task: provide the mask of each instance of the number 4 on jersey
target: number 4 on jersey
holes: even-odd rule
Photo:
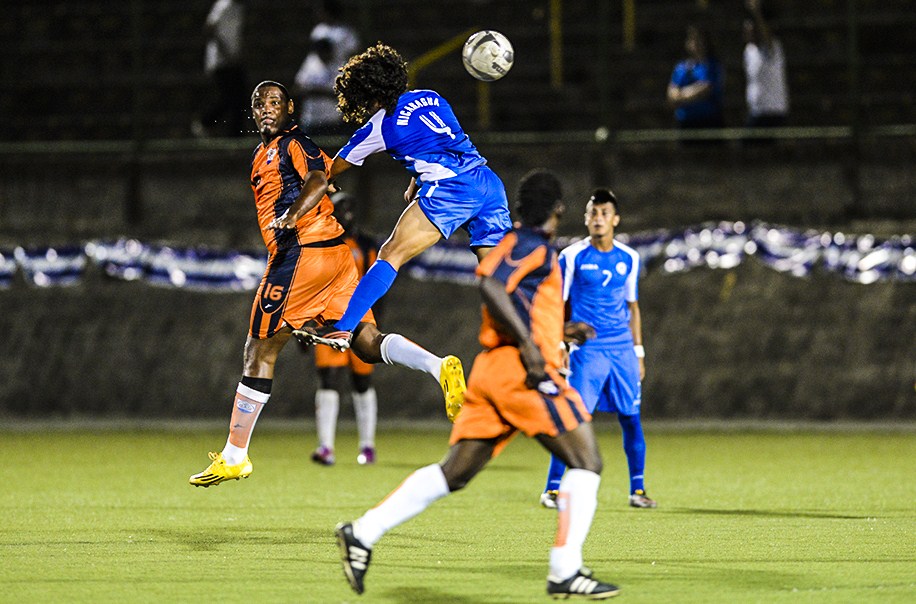
[[[431,111],[428,118],[426,115],[420,115],[420,120],[429,128],[433,131],[440,134],[447,134],[450,138],[455,139],[456,137],[452,132],[450,127],[446,125],[444,121],[433,111]],[[432,123],[434,119],[436,123]]]

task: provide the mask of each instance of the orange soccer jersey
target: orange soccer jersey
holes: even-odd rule
[[[340,352],[335,350],[328,346],[319,344],[315,346],[315,366],[319,368],[342,367],[349,367],[352,372],[358,375],[370,375],[373,370],[373,365],[360,360],[352,350]],[[360,279],[376,259],[378,250],[376,243],[368,237],[358,234],[354,236],[346,236],[345,242],[351,251]]]
[[[313,208],[298,220],[295,230],[277,229],[265,230],[272,220],[284,214],[300,195],[305,176],[310,171],[317,170],[327,173],[331,159],[295,125],[276,137],[266,146],[262,143],[255,149],[251,167],[251,185],[254,193],[259,226],[267,248],[272,253],[282,248],[329,240],[342,235],[344,231],[333,215],[333,204],[327,195]]]
[[[252,160],[251,181],[262,235],[269,252],[268,265],[252,306],[249,335],[259,339],[270,337],[286,324],[296,328],[311,320],[334,320],[343,315],[358,281],[358,273],[350,249],[343,240],[343,229],[333,215],[333,205],[327,195],[313,208],[298,220],[295,229],[265,229],[272,220],[284,214],[301,193],[303,181],[311,170],[329,171],[330,159],[294,125],[266,145],[258,145]],[[375,323],[371,310],[362,320]]]
[[[526,372],[516,343],[484,309],[479,342],[487,349],[476,358],[469,377],[465,404],[453,427],[451,445],[465,439],[499,439],[495,454],[500,451],[518,430],[531,437],[540,434],[555,436],[574,429],[591,418],[579,395],[557,371],[561,364],[560,346],[563,338],[564,308],[561,289],[562,283],[556,253],[543,233],[530,229],[518,229],[509,233],[483,260],[477,270],[478,275],[495,278],[504,283],[517,312],[529,327],[532,339],[539,348],[546,362],[546,370],[556,389],[533,390],[525,386]]]

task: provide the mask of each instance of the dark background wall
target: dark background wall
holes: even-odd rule
[[[442,91],[510,190],[525,171],[541,165],[562,174],[571,208],[561,233],[581,234],[578,208],[594,185],[611,185],[623,201],[625,232],[684,227],[708,220],[763,220],[797,227],[892,236],[916,233],[916,41],[912,1],[822,0],[814,4],[771,0],[789,61],[793,126],[841,126],[841,132],[800,133],[770,146],[748,148],[733,140],[699,149],[662,141],[658,131],[673,124],[663,96],[672,65],[681,57],[685,23],[696,18],[710,26],[727,70],[726,113],[728,126],[744,121],[740,2],[680,0],[638,2],[635,48],[624,48],[621,2],[567,0],[563,3],[563,86],[550,86],[549,3],[475,0],[444,5],[414,0],[353,0],[342,4],[367,43],[380,39],[397,47],[411,60],[472,26],[501,29],[515,42],[518,60],[509,77],[490,86],[490,129],[478,117],[478,89],[453,54],[418,76],[417,85]],[[202,73],[203,37],[199,34],[210,0],[67,1],[18,2],[0,22],[4,51],[0,61],[0,246],[73,244],[126,236],[183,246],[260,249],[246,170],[255,138],[188,140],[190,123],[211,94]],[[640,286],[649,362],[644,413],[654,417],[861,418],[916,418],[916,284],[899,282],[858,285],[819,271],[803,279],[778,273],[751,259],[730,272],[699,269],[674,276],[651,270]],[[93,267],[77,287],[38,289],[19,280],[0,292],[0,412],[7,416],[139,416],[209,417],[223,413],[241,370],[241,355],[252,293],[208,294],[107,280]],[[416,281],[403,277],[390,293],[383,324],[438,351],[460,354],[468,369],[476,351],[479,299],[473,287]],[[314,21],[311,3],[252,0],[246,30],[246,63],[252,83],[268,78],[290,82],[305,53],[305,38]],[[403,208],[404,173],[387,158],[375,157],[341,182],[363,202],[364,223],[378,237],[385,236]],[[383,417],[440,417],[439,388],[424,376],[382,366],[377,375]],[[292,345],[283,353],[271,408],[274,415],[309,415],[316,382],[309,357]],[[588,135],[601,126],[610,130],[610,142],[599,147]],[[619,132],[649,135],[644,143],[619,139]],[[341,141],[321,141],[332,153]]]
[[[826,273],[799,278],[778,273],[750,258],[733,271],[699,269],[674,276],[652,271],[640,284],[649,372],[644,386],[644,415],[668,418],[875,419],[915,419],[914,376],[916,308],[912,283],[852,284]],[[213,417],[224,412],[240,375],[242,347],[252,295],[198,293],[127,282],[111,282],[92,272],[78,287],[41,289],[19,286],[0,292],[0,331],[5,337],[0,352],[0,413],[8,416],[45,417],[127,416]],[[417,281],[403,276],[390,293],[382,328],[399,331],[440,354],[457,353],[469,370],[476,351],[479,299],[475,287]],[[376,372],[381,414],[388,418],[441,417],[441,394],[437,385],[423,374],[385,366]],[[293,343],[281,355],[270,409],[271,417],[311,415],[316,381],[309,357]]]

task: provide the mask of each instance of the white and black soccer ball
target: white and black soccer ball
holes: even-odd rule
[[[487,82],[498,80],[506,75],[513,65],[514,59],[514,50],[509,40],[499,32],[491,30],[482,30],[471,35],[465,43],[462,52],[462,58],[464,66],[470,75],[479,80]]]

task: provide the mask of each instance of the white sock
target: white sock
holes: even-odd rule
[[[357,423],[360,448],[367,447],[374,447],[377,416],[377,395],[374,387],[369,387],[365,392],[361,393],[354,391],[351,394]]]
[[[316,416],[316,423],[319,445],[334,449],[336,426],[339,409],[339,394],[336,390],[326,389],[318,389],[315,396]]]
[[[582,549],[597,507],[597,493],[600,482],[600,476],[593,472],[581,469],[568,469],[559,486],[558,505],[558,529],[555,543],[550,553],[550,580],[561,581],[569,579],[583,566]]]
[[[375,507],[368,511],[360,518],[354,522],[354,535],[368,547],[372,547],[384,533],[417,515],[437,500],[449,494],[449,488],[441,468],[437,463],[417,470]]]
[[[222,455],[227,465],[236,465],[243,462],[247,454],[247,448],[238,447],[232,444],[228,440],[222,452]]]
[[[403,336],[399,334],[388,334],[381,343],[380,350],[383,361],[388,364],[396,364],[409,368],[426,372],[439,382],[440,376],[440,370],[443,359],[431,353]]]

